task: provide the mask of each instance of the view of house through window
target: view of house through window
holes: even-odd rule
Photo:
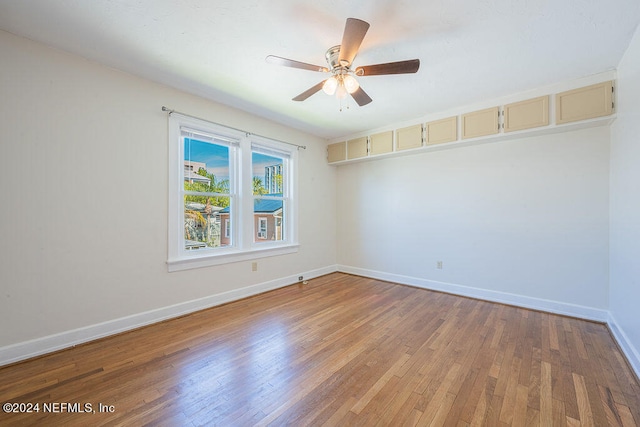
[[[193,138],[184,138],[184,234],[185,250],[191,250],[212,247],[227,246],[231,244],[231,225],[229,218],[231,208],[229,146],[210,141],[203,141]]]
[[[254,147],[252,153],[253,192],[254,198],[253,212],[254,216],[254,242],[276,241],[285,239],[283,230],[285,229],[284,216],[284,205],[286,200],[285,157]]]

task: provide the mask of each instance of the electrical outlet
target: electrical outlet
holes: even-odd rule
[[[252,262],[251,265],[251,270],[254,272],[258,270],[258,263],[256,262]]]
[[[443,262],[441,261],[437,261],[436,265],[437,269],[443,269]]]

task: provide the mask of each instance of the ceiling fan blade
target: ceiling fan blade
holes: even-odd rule
[[[344,66],[350,66],[358,51],[367,31],[368,31],[370,24],[364,21],[354,18],[348,18],[346,22],[345,28],[340,48],[339,63]]]
[[[419,70],[420,63],[420,59],[402,61],[365,66],[357,67],[354,72],[358,76],[383,75],[394,74],[400,74],[415,73]]]
[[[266,62],[273,64],[278,65],[308,70],[322,72],[328,72],[329,70],[328,68],[316,65],[306,63],[289,59],[276,56],[270,55],[265,58]]]
[[[359,106],[363,106],[371,102],[372,102],[372,100],[366,92],[360,87],[354,92],[351,95],[356,102]]]
[[[310,88],[304,92],[293,98],[292,100],[297,101],[303,101],[322,89],[322,87],[326,80],[324,80]]]

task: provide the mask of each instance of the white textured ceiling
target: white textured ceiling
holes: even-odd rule
[[[640,18],[639,0],[326,0],[0,0],[0,29],[33,39],[154,81],[160,82],[329,139],[344,136],[494,98],[615,69],[626,49]],[[324,66],[324,53],[329,47],[340,44],[347,17],[363,19],[371,24],[353,66],[419,58],[422,66],[417,74],[361,77],[359,82],[374,102],[359,108],[352,99],[348,110],[339,111],[337,99],[320,92],[301,103],[290,99],[325,78],[325,74],[267,64],[264,58],[270,54]]]

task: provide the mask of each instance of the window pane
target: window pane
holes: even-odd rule
[[[284,230],[283,200],[281,198],[275,199],[267,199],[257,197],[254,201],[254,242],[280,241],[285,239]]]
[[[254,151],[252,157],[253,195],[282,195],[283,191],[283,186],[284,162],[283,158],[264,154]]]
[[[227,246],[231,245],[230,201],[230,197],[215,197],[184,195],[184,228],[185,250],[197,250],[201,249]],[[218,205],[227,205],[223,208]]]
[[[230,175],[229,152],[229,147],[225,145],[202,141],[191,138],[184,138],[184,187],[185,191],[191,191],[215,193],[230,194],[229,179]]]

